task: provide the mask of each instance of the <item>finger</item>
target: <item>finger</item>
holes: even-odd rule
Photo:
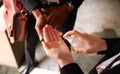
[[[35,28],[39,37],[40,40],[42,40],[42,37],[43,35],[39,26],[37,25],[36,24]]]
[[[45,42],[42,42],[43,46],[46,52],[46,49],[50,49],[49,45]]]
[[[57,40],[53,29],[52,26],[48,25],[44,26],[46,27],[49,38],[50,43],[51,42]]]
[[[64,34],[56,29],[53,30],[57,31],[55,32],[61,36]]]
[[[52,41],[57,41],[57,39],[58,41],[57,36],[53,28],[52,27],[51,25],[50,27],[51,31]]]
[[[60,32],[55,29],[54,30],[56,34],[56,36],[58,40],[62,40],[60,33]]]
[[[42,40],[42,35],[43,37],[42,32],[42,30],[44,26],[46,21],[44,17],[39,18],[41,19],[36,19],[36,23],[35,28],[39,36],[40,40]]]
[[[62,36],[65,37],[70,36],[75,34],[76,31],[74,30],[72,30],[67,32]]]
[[[43,28],[43,35],[45,42],[50,42],[51,40],[49,32],[50,31],[47,25]]]
[[[50,42],[54,41],[54,37],[53,28],[49,25],[47,25],[48,33],[50,40]]]
[[[79,39],[84,37],[84,34],[81,33],[75,30],[73,30],[66,32],[63,36],[64,38],[68,36],[72,36],[72,35],[77,38],[79,38]]]

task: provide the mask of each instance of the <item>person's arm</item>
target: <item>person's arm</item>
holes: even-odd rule
[[[74,35],[74,37],[75,37],[79,40],[82,45],[82,47],[78,48],[73,48],[75,52],[84,53],[88,53],[86,54],[91,53],[96,53],[97,52],[99,54],[115,54],[120,52],[119,48],[120,50],[120,44],[119,46],[120,42],[120,38],[104,38],[104,39],[93,36],[86,33],[81,33],[75,30],[71,30],[73,31],[69,31],[63,36],[65,37],[69,36]]]
[[[79,41],[81,45],[78,45],[81,47],[74,47],[72,48],[75,52],[88,54],[93,53],[95,53],[100,51],[104,51],[108,48],[107,47],[105,40],[102,39],[98,37],[96,37],[86,33],[81,33],[75,30],[70,30],[72,31],[67,31],[69,32],[65,33],[63,37],[65,38],[69,36],[72,36],[76,38],[77,40],[78,38],[78,42]]]

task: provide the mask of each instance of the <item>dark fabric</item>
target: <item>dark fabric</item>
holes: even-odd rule
[[[2,0],[0,0],[0,7],[1,7],[3,3]]]
[[[44,6],[41,2],[41,0],[21,0],[24,6],[26,7],[29,12],[31,12],[35,7],[39,6],[43,7]],[[68,0],[60,0],[60,5],[61,5]],[[47,5],[46,3],[45,5]],[[50,4],[50,6],[51,6],[51,5]]]
[[[108,48],[107,48],[107,51],[103,51],[102,55],[104,53],[106,55],[98,62],[97,65],[92,69],[89,74],[97,74],[96,68],[99,64],[112,57],[120,52],[120,38],[112,38],[112,39],[111,38],[105,39],[107,43],[107,46]],[[112,74],[113,73],[113,71],[117,71],[118,70],[120,71],[120,68],[119,69],[112,69],[112,72],[107,74]],[[118,65],[120,67],[120,65]],[[116,68],[116,67],[115,67]],[[119,73],[120,73],[120,72]],[[103,73],[104,74],[104,73]]]
[[[111,47],[113,48],[109,50],[109,49],[105,52],[104,50],[105,55],[97,64],[97,66],[96,64],[94,68],[93,66],[93,69],[88,73],[91,74],[97,74],[96,68],[99,64],[112,57],[120,52],[120,38],[115,38],[117,39],[112,38],[114,39],[105,39],[107,43],[108,48]],[[120,74],[120,64],[116,66],[111,69],[106,70],[100,74]],[[69,65],[71,64],[67,65],[67,67],[64,67],[60,70],[62,71],[61,74],[66,74],[64,73],[69,74],[75,74],[74,72],[77,71],[73,69],[70,73],[69,73],[65,71],[71,70],[69,67],[73,68],[70,66],[73,66],[73,65]],[[78,68],[78,66],[74,65],[74,67],[75,68],[79,69]],[[83,74],[81,73],[83,72],[80,73],[81,72],[77,73],[76,74]],[[80,67],[79,70],[81,71]],[[113,45],[112,46],[112,44],[113,44]]]
[[[35,7],[39,6],[43,6],[40,1],[42,0],[21,0],[23,4],[30,13],[31,13],[31,12]],[[75,7],[76,8],[80,7],[78,6],[84,1],[82,0],[60,0],[60,4],[58,5],[61,5],[65,3],[66,2],[72,2],[72,3]],[[51,6],[51,5],[50,4],[50,6]]]
[[[100,74],[120,74],[120,64],[111,69],[105,71]]]
[[[27,28],[28,28],[27,31],[28,31],[27,34],[27,48],[28,52],[32,55],[30,55],[32,59],[33,60],[34,60],[35,54],[35,49],[37,44],[39,40],[39,38],[35,29],[35,17],[34,19],[33,15],[31,15],[28,17]]]
[[[119,60],[120,60],[120,55],[114,59],[102,72],[102,73],[106,72],[106,71],[111,69],[112,65]]]
[[[36,6],[40,4],[40,0],[21,0],[23,4],[30,13]]]
[[[83,73],[79,66],[77,65],[79,64],[74,63],[70,63],[72,64],[69,64],[65,66],[61,69],[60,74],[83,74]]]
[[[35,27],[35,18],[31,15],[28,14],[27,28],[27,38],[25,42],[25,57],[26,67],[24,71],[27,71],[24,73],[28,74],[31,68],[32,70],[35,66],[35,49],[37,44],[39,40],[39,38],[36,31],[34,27]]]
[[[120,38],[111,38],[113,39],[109,38],[105,39],[107,38],[102,38],[106,40],[107,44],[107,51],[102,51],[97,53],[100,54],[110,54],[108,55],[113,54],[117,54],[118,52],[119,51],[120,51],[118,48],[120,48],[119,44],[120,40]],[[109,50],[108,51],[108,49],[109,49]],[[115,50],[114,51],[114,49],[115,49]]]

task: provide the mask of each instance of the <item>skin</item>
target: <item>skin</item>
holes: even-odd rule
[[[54,29],[49,25],[46,25],[43,29],[43,34],[44,42],[42,42],[43,46],[43,47],[47,55],[51,58],[57,62],[59,63],[57,64],[59,64],[61,68],[66,65],[70,63],[73,63],[74,61],[70,52],[69,49],[61,38],[60,34],[59,33],[59,32]]]
[[[70,30],[72,31],[67,31],[69,32],[65,33],[63,37],[65,37],[73,35],[83,44],[82,47],[78,48],[73,48],[73,49],[75,52],[88,54],[89,53],[95,53],[99,51],[103,51],[107,49],[107,45],[105,41],[105,40],[102,39],[88,34],[86,33],[81,33],[75,30]]]
[[[36,20],[35,28],[39,36],[39,39],[42,40],[42,29],[44,26],[46,22],[46,15],[38,8],[37,8],[32,11],[32,12]]]

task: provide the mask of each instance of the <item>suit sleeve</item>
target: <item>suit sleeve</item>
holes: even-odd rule
[[[0,7],[1,7],[3,3],[2,0],[0,0]]]
[[[116,54],[120,52],[120,38],[106,38],[105,40],[107,44],[107,50],[106,51],[98,52],[98,54],[107,54],[111,55],[112,54]]]
[[[40,4],[40,0],[21,0],[26,9],[31,13],[34,8]]]
[[[78,65],[79,64],[74,63],[70,63],[72,64],[69,64],[60,69],[60,74],[84,74]]]

